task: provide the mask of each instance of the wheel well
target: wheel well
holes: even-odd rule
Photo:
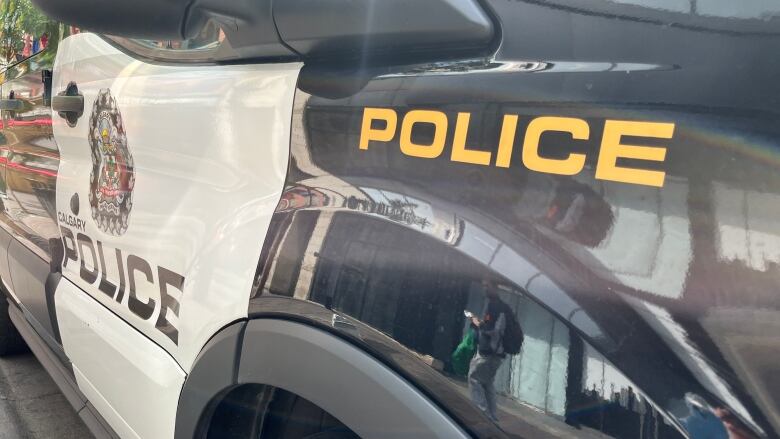
[[[244,384],[226,390],[215,396],[199,422],[197,437],[219,437],[228,439],[249,437],[253,430],[260,398],[265,386],[260,384]]]
[[[292,392],[272,386],[252,383],[240,385],[230,390],[214,402],[214,409],[209,419],[204,419],[203,431],[206,437],[234,439],[252,437],[328,439],[359,439],[356,434],[328,412],[302,397]]]
[[[175,434],[176,439],[212,437],[243,437],[264,435],[268,437],[356,438],[356,433],[365,437],[392,434],[399,436],[466,438],[464,431],[438,407],[410,383],[362,350],[324,331],[305,324],[274,318],[261,318],[237,323],[218,332],[201,352],[185,382],[179,401]]]

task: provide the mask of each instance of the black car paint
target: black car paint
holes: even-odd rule
[[[349,248],[328,252],[325,247],[360,240],[370,232],[379,242],[366,258],[385,258],[385,276],[403,278],[392,270],[430,248],[448,248],[432,255],[459,253],[551,313],[571,331],[602,354],[691,437],[713,436],[693,420],[717,424],[717,435],[777,437],[778,411],[772,376],[777,363],[778,259],[778,116],[780,35],[776,10],[750,18],[732,16],[725,2],[691,3],[687,10],[676,12],[640,2],[490,0],[485,2],[500,22],[503,42],[493,58],[354,70],[303,67],[293,117],[291,162],[285,191],[265,243],[249,316],[281,315],[318,323],[366,348],[417,383],[475,435],[504,435],[468,405],[468,399],[420,357],[421,352],[448,351],[432,341],[424,347],[375,322],[361,321],[362,304],[334,303],[322,268],[334,262],[365,278],[368,265],[357,254],[350,269],[343,259]],[[673,139],[650,144],[667,147],[664,162],[627,162],[625,166],[665,171],[665,186],[656,188],[593,179],[603,123],[607,119],[675,123]],[[397,134],[391,142],[371,142],[365,151],[358,148],[363,112],[366,107],[393,108],[400,118],[409,110],[434,110],[446,113],[450,122],[444,154],[434,160],[409,157],[400,153]],[[538,115],[583,118],[591,128],[588,142],[550,133],[542,139],[541,154],[555,159],[574,151],[588,155],[584,172],[572,177],[535,173],[525,168],[519,158],[525,125]],[[471,113],[468,148],[496,152],[502,114],[517,114],[519,119],[512,165],[505,169],[449,161],[453,122],[458,111]],[[490,258],[461,245],[465,228],[480,230],[495,248]],[[452,266],[430,276],[438,280],[465,275]],[[521,285],[518,262],[539,271]],[[350,223],[338,229],[317,222],[327,215]],[[419,129],[417,141],[430,144],[432,133]],[[562,219],[578,198],[574,222]],[[514,253],[502,263],[499,248],[503,246]],[[389,314],[398,319],[411,308]]]
[[[773,55],[780,44],[772,11],[752,19],[713,15],[703,9],[705,2],[691,2],[687,13],[599,0],[484,1],[501,24],[502,42],[494,57],[418,65],[401,65],[374,70],[337,71],[321,84],[327,70],[310,64],[303,70],[293,131],[293,153],[286,191],[260,264],[258,282],[249,311],[251,316],[283,316],[315,323],[359,344],[417,383],[474,434],[504,435],[484,418],[437,371],[407,347],[416,341],[396,341],[375,324],[350,317],[348,301],[334,306],[326,296],[308,301],[272,294],[271,283],[276,272],[297,282],[322,254],[305,246],[319,232],[307,215],[333,214],[352,222],[333,233],[335,245],[359,237],[360,230],[378,230],[406,245],[416,234],[418,245],[372,250],[391,262],[407,260],[429,247],[473,264],[481,255],[458,248],[457,236],[471,223],[514,252],[541,273],[526,284],[511,286],[516,267],[493,267],[508,285],[557,317],[572,335],[597,348],[663,410],[682,424],[697,411],[717,413],[746,434],[778,436],[771,379],[744,371],[751,365],[770,371],[776,362],[773,319],[779,305],[771,290],[778,285],[777,260],[771,245],[778,232],[771,207],[777,192],[777,117],[779,61]],[[520,115],[519,137],[530,118],[545,115],[576,117],[589,121],[591,141],[579,143],[563,137],[549,137],[572,151],[588,153],[586,173],[572,178],[530,173],[517,158],[520,149],[518,140],[512,167],[503,169],[455,163],[445,157],[429,160],[404,157],[395,143],[372,143],[367,151],[357,149],[360,124],[364,107],[395,108],[400,116],[411,109],[432,109],[447,112],[451,128],[456,112],[471,112],[468,145],[490,151],[497,145],[501,114]],[[587,172],[595,165],[601,128],[606,118],[676,123],[674,139],[666,143],[668,157],[661,165],[641,164],[666,171],[667,183],[659,190],[609,182],[596,182]],[[658,256],[645,267],[650,274],[658,267],[675,268],[641,283],[627,274],[619,260],[593,255],[611,238]],[[655,212],[659,231],[672,232],[671,242],[683,245],[683,251],[663,252],[670,241],[642,230],[626,235],[618,213]],[[453,214],[451,236],[431,234],[427,218],[397,200],[425,201],[432,211]],[[587,208],[575,226],[563,227],[557,214],[581,196]],[[536,192],[552,199],[541,216],[528,205],[516,206],[520,196]],[[292,236],[299,241],[297,255],[309,255],[309,260],[287,258],[279,245]],[[47,263],[46,242],[27,239],[25,247]],[[377,203],[364,189],[389,193],[394,203]],[[724,242],[744,235],[744,249],[724,249]],[[451,269],[437,276],[469,277]],[[423,349],[447,351],[435,342]],[[24,236],[19,222],[9,230]],[[708,385],[702,364],[713,374]],[[293,224],[293,212],[302,219]]]

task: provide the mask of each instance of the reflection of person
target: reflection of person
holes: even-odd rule
[[[757,437],[743,427],[738,419],[729,409],[721,407],[713,407],[706,402],[702,397],[692,393],[687,393],[684,400],[690,414],[680,420],[689,435],[691,439],[697,439],[701,438],[712,439],[749,439]]]
[[[477,353],[471,361],[469,366],[468,381],[472,401],[493,421],[497,421],[496,410],[496,395],[493,383],[495,376],[505,357],[502,342],[507,323],[508,315],[511,311],[508,306],[499,298],[497,284],[495,280],[490,279],[483,282],[485,288],[487,301],[482,320],[472,316],[471,322],[478,332]]]
[[[476,330],[470,326],[462,340],[451,355],[451,368],[455,375],[465,378],[468,374],[469,370],[469,364],[477,350],[476,341]],[[467,316],[472,315],[467,312]]]
[[[736,416],[728,409],[724,408],[715,408],[713,412],[723,423],[729,435],[729,439],[750,439],[756,437],[756,436],[750,433],[746,428],[742,427],[740,422]]]

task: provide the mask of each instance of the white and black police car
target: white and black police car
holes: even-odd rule
[[[780,432],[780,111],[780,4],[773,2],[614,0],[33,0],[51,20],[42,49],[5,67],[2,74],[0,157],[0,352],[8,355],[27,344],[96,436],[130,438],[658,438],[773,438]]]

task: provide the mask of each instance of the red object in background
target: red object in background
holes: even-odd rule
[[[42,118],[44,119],[24,120],[9,120],[8,127],[14,126],[16,127],[23,126],[31,126],[36,125],[41,126],[52,125],[52,122],[50,118]],[[0,122],[0,129],[2,126]]]
[[[17,163],[10,162],[6,159],[4,159],[4,163],[0,164],[6,164],[10,168],[18,170],[25,173],[32,173],[41,175],[49,177],[57,177],[57,172],[49,170],[36,168]]]
[[[32,52],[32,36],[29,34],[24,34],[23,39],[24,44],[22,53],[22,57],[25,58],[31,56]]]

